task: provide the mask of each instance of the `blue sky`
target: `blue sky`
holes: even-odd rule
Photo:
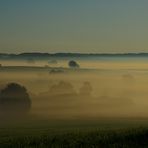
[[[92,52],[99,53],[122,52],[148,52],[148,45],[147,41],[148,35],[148,0],[0,0],[0,52],[29,52],[33,51],[50,52]]]

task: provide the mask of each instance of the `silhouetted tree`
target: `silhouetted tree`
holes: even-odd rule
[[[75,91],[72,85],[71,84],[71,83],[63,81],[58,82],[60,83],[54,85],[50,88],[50,92],[53,94],[75,94]]]
[[[70,60],[68,64],[70,68],[79,68],[79,64],[75,61],[72,60],[71,62]]]
[[[91,82],[84,82],[82,87],[80,88],[79,93],[82,95],[90,96],[92,91],[92,87],[90,83]]]
[[[17,114],[25,114],[30,111],[31,105],[31,101],[28,93],[26,88],[25,87],[20,85],[16,83],[12,83],[8,84],[5,88],[1,90],[0,95],[0,113]]]

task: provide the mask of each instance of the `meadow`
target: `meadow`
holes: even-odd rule
[[[72,148],[83,148],[87,147],[98,148],[98,147],[105,148],[119,148],[119,147],[123,148],[127,147],[128,148],[135,148],[147,147],[148,145],[147,139],[148,135],[148,128],[141,125],[143,127],[139,127],[136,123],[136,125],[134,125],[132,120],[127,121],[125,120],[117,119],[113,121],[104,119],[105,120],[94,122],[87,121],[87,124],[81,121],[74,121],[77,123],[68,123],[68,121],[61,122],[60,121],[58,126],[52,125],[51,127],[51,122],[49,122],[48,126],[44,124],[42,127],[43,123],[35,127],[33,125],[28,127],[13,127],[1,128],[0,131],[0,147],[6,148],[13,147],[20,148],[20,147],[24,148],[29,147],[29,148],[36,147],[44,147],[59,148],[63,147]],[[122,124],[120,123],[122,120]]]
[[[148,145],[147,139],[148,135],[148,111],[147,109],[148,105],[147,96],[148,82],[147,59],[116,59],[86,60],[79,59],[75,59],[79,64],[81,68],[69,68],[67,63],[70,59],[63,60],[63,59],[49,61],[45,60],[28,61],[22,60],[12,60],[14,61],[1,60],[0,75],[0,87],[3,92],[7,92],[9,83],[16,83],[24,87],[30,101],[30,106],[25,114],[20,109],[15,112],[19,111],[19,116],[13,116],[13,110],[16,109],[7,107],[7,114],[0,115],[0,147],[71,147],[147,147]]]

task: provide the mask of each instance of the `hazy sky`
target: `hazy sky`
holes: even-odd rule
[[[148,52],[148,0],[0,0],[0,52],[29,52],[33,51],[50,52],[98,52],[96,53],[104,52]]]

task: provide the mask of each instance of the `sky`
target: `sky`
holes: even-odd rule
[[[0,0],[0,52],[14,53],[27,52],[47,52],[51,53],[62,52],[70,52],[93,53],[116,53],[139,52],[148,52],[148,0]]]

